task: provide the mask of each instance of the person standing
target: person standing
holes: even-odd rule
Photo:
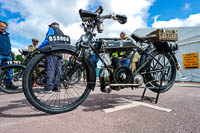
[[[121,66],[125,65],[123,66],[128,66],[130,62],[130,59],[126,57],[128,57],[128,53],[125,51],[121,51],[123,52],[120,52],[121,59],[120,64]],[[123,40],[129,40],[127,36],[126,37],[126,33],[122,31],[120,34],[120,38]]]
[[[31,52],[38,48],[38,44],[39,40],[35,38],[32,38],[32,45],[29,45],[28,47],[28,51]],[[37,76],[35,72],[33,75],[34,79],[33,87],[36,87],[37,85],[36,80]],[[39,71],[37,68],[36,71]]]
[[[61,84],[60,78],[61,74],[61,69],[62,65],[61,62],[62,56],[58,54],[56,55],[51,55],[45,58],[45,76],[46,80],[44,89],[44,93],[51,93],[53,91],[59,91]],[[39,47],[38,47],[39,49],[47,45],[49,45],[48,38],[51,35],[64,35],[62,31],[60,30],[59,25],[57,22],[53,22],[53,23],[49,25],[49,29],[46,35],[45,39]]]
[[[5,22],[0,20],[0,65],[1,67],[7,65],[8,60],[9,61],[12,61],[11,50],[11,45],[9,35],[10,34],[6,32],[6,30],[8,26],[9,25]],[[13,86],[12,80],[13,74],[12,76],[13,70],[11,69],[7,72],[6,77],[6,88],[9,89],[17,89],[18,87],[14,85]]]
[[[31,52],[38,48],[38,44],[39,40],[35,38],[32,38],[32,45],[29,45],[28,47],[28,51]]]
[[[119,51],[117,52],[113,52],[111,56],[112,60],[112,63],[115,68],[115,69],[119,67],[120,66],[128,66],[130,62],[130,59],[126,57],[128,57],[128,55],[127,51]],[[127,40],[129,40],[128,37],[127,37],[125,32],[121,32],[120,35],[120,37],[122,41]]]
[[[128,40],[128,37],[127,37],[125,32],[122,31],[120,34],[120,38],[123,40]]]

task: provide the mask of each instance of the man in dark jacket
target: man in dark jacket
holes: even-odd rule
[[[8,24],[5,22],[0,20],[0,65],[1,67],[6,65],[8,61],[12,61],[11,50],[11,45],[9,35],[10,34],[6,32],[6,31]],[[13,86],[12,79],[13,74],[12,76],[13,70],[11,69],[7,72],[6,77],[6,88],[9,89],[17,89],[18,87],[14,85]]]
[[[61,62],[62,57],[59,55],[51,55],[47,57],[46,57],[45,61],[46,77],[45,75],[46,81],[44,91],[44,93],[51,93],[53,91],[59,91],[61,84],[60,80],[61,70],[62,65]],[[48,39],[49,35],[64,35],[62,31],[60,30],[59,25],[59,24],[55,22],[49,25],[49,29],[46,35],[46,37],[42,44],[38,47],[39,49],[47,45],[49,45]]]

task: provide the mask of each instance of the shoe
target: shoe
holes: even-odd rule
[[[52,90],[41,90],[40,89],[39,94],[48,94],[52,93]]]
[[[9,89],[14,90],[18,89],[18,86],[16,86],[12,84],[11,85],[7,85],[6,88]]]
[[[56,88],[56,87],[51,91],[56,92],[61,92],[60,88]]]

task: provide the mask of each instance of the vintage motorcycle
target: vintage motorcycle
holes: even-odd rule
[[[25,50],[19,50],[19,51],[23,57],[24,55],[24,60],[23,62],[19,61],[13,61],[7,62],[7,65],[3,66],[0,71],[0,90],[1,90],[6,93],[11,94],[19,93],[23,91],[22,86],[22,76],[24,72],[26,66],[31,59],[35,54],[35,51],[31,52],[28,52],[30,51],[23,49]],[[44,84],[44,62],[41,62],[41,63],[37,65],[37,71],[34,72],[34,76],[32,76],[32,80],[38,84]],[[7,74],[10,72],[12,72],[12,83],[17,86],[18,86],[18,89],[8,89],[6,86]]]
[[[133,34],[128,38],[131,40],[121,40],[114,38],[95,38],[95,28],[99,33],[103,33],[103,21],[106,19],[113,19],[122,24],[126,23],[127,19],[126,15],[117,15],[113,14],[109,15],[101,15],[104,9],[100,6],[95,12],[80,9],[79,13],[82,20],[82,26],[85,32],[80,38],[76,45],[69,45],[70,38],[65,38],[62,36],[50,36],[48,41],[53,43],[38,50],[38,54],[31,59],[26,68],[23,77],[23,85],[24,93],[27,99],[33,106],[42,111],[49,113],[60,113],[70,111],[74,109],[82,103],[88,96],[91,90],[94,90],[96,82],[96,72],[93,64],[90,58],[91,54],[95,54],[101,61],[103,65],[100,71],[100,77],[101,91],[104,92],[109,93],[113,90],[118,90],[129,87],[134,88],[142,87],[148,88],[154,92],[160,92],[162,93],[168,91],[173,85],[175,80],[176,74],[177,61],[174,54],[178,47],[176,43],[162,42],[156,42],[152,40],[153,36],[140,37]],[[75,67],[66,67],[68,73],[62,76],[60,90],[59,92],[55,91],[48,93],[39,94],[39,91],[44,89],[44,86],[32,87],[32,82],[31,78],[34,70],[37,65],[48,56],[55,56],[59,54],[62,55],[68,54],[70,58],[71,56],[75,57],[74,63]],[[125,51],[129,53],[128,57],[130,60],[129,66],[119,65],[113,65],[121,61],[121,59],[117,60],[111,57],[112,53],[121,51]],[[86,81],[81,78],[79,82],[72,84],[66,81],[78,70],[78,65],[82,67],[85,73]],[[136,54],[138,56],[137,61],[135,61]],[[57,67],[55,60],[54,66]],[[63,72],[59,74],[62,75]]]

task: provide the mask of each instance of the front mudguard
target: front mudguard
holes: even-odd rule
[[[85,66],[86,70],[87,76],[88,87],[93,90],[94,90],[96,83],[96,72],[93,64],[90,59],[83,58],[81,59],[82,61],[86,67]],[[76,55],[76,48],[72,45],[61,44],[58,44],[54,45],[48,45],[42,48],[37,50],[37,52],[42,53],[50,53],[62,50],[66,50],[69,51],[70,54],[75,55]]]
[[[61,44],[55,44],[53,45],[47,45],[41,48],[36,50],[35,52],[37,53],[38,52],[45,53],[61,50],[69,50],[71,52],[75,53],[76,49],[73,45]]]
[[[88,84],[90,89],[94,90],[96,83],[96,71],[94,66],[90,59],[85,59],[84,57],[83,62],[84,62],[86,66],[87,80],[88,81],[90,82]]]

